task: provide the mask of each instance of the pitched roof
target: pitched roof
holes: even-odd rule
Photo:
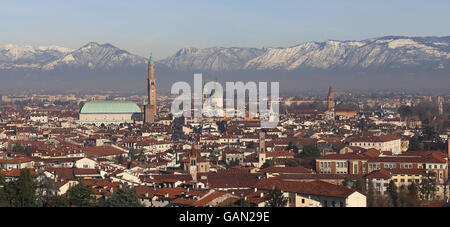
[[[278,167],[272,166],[260,170],[260,172],[267,173],[297,173],[295,174],[302,173],[311,173],[315,172],[313,170],[301,167]]]
[[[345,198],[357,191],[341,185],[337,185],[321,181],[302,182],[300,181],[291,181],[275,179],[265,179],[261,180],[252,187],[267,190],[271,190],[276,187],[285,192],[293,192],[301,194],[332,197],[341,198]]]

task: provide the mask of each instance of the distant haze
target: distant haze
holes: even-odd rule
[[[206,48],[184,48],[177,51],[172,55],[156,62],[156,74],[159,93],[167,94],[175,81],[192,81],[194,72],[203,73],[205,80],[216,80],[220,82],[233,81],[279,81],[281,92],[292,93],[301,90],[322,89],[332,85],[340,89],[365,90],[396,89],[408,89],[421,90],[436,89],[447,90],[450,83],[450,37],[421,37],[388,36],[355,41],[305,42],[289,48],[226,48],[222,47]],[[32,46],[8,45],[0,48],[0,90],[37,89],[61,90],[66,89],[111,89],[145,91],[145,83],[147,75],[147,58],[139,56],[110,44],[102,44],[91,42],[76,49],[72,49],[53,45],[36,48]]]

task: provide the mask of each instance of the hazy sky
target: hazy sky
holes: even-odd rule
[[[57,45],[76,49],[91,41],[102,43],[107,42],[138,55],[148,56],[151,51],[157,60],[173,54],[180,48],[187,47],[235,46],[244,47],[286,47],[309,41],[322,41],[330,39],[343,40],[356,40],[389,35],[434,36],[450,36],[450,0],[311,0],[307,1],[295,0],[176,0],[162,0],[158,1],[148,0],[76,0],[70,1],[54,0],[14,0],[8,1],[0,0],[0,47],[6,44],[47,45]]]

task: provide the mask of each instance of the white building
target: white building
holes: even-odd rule
[[[401,139],[395,136],[389,135],[382,135],[380,136],[362,137],[354,138],[350,139],[350,146],[356,146],[361,147],[366,149],[370,149],[373,148],[382,151],[389,151],[393,153],[391,154],[398,155],[402,153],[401,146]]]
[[[128,123],[133,123],[135,117],[141,113],[139,106],[132,102],[118,101],[92,101],[85,104],[80,111],[79,116],[79,120],[81,124],[89,124],[102,125]]]

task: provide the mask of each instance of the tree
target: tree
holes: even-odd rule
[[[407,187],[408,191],[406,195],[405,196],[404,202],[406,207],[418,207],[420,204],[418,200],[418,190],[417,185],[413,182]]]
[[[413,137],[411,138],[410,138],[409,142],[409,146],[408,150],[411,151],[417,151],[421,150],[421,145],[419,139],[417,137]]]
[[[227,121],[217,121],[216,124],[218,127],[220,133],[223,134],[226,132],[227,128]]]
[[[285,164],[286,167],[297,167],[298,165],[298,163],[291,160],[289,162],[288,160]]]
[[[36,192],[37,202],[37,206],[44,206],[44,204],[50,195],[54,195],[57,194],[58,190],[58,184],[52,179],[48,177],[44,174],[42,172],[37,174],[36,174],[34,179]]]
[[[69,202],[66,197],[57,195],[47,195],[44,200],[43,207],[67,207],[69,206]]]
[[[413,113],[412,108],[409,106],[403,105],[399,107],[398,112],[403,117],[408,117],[412,115]]]
[[[359,179],[354,180],[352,185],[352,189],[353,189],[360,192],[365,192],[365,187],[362,179],[361,178],[357,178]]]
[[[261,167],[261,169],[267,168],[271,166],[273,166],[273,161],[271,160],[266,160],[265,162]]]
[[[68,190],[67,193],[69,205],[75,207],[89,207],[93,205],[94,203],[92,196],[93,192],[92,188],[89,187],[84,185],[81,181],[80,183]]]
[[[30,169],[20,169],[20,175],[17,181],[9,182],[4,188],[4,192],[7,200],[10,206],[21,207],[32,207],[36,206],[36,198],[35,193],[36,195],[33,178],[31,174]]]
[[[282,192],[279,188],[275,187],[274,187],[272,191],[269,193],[268,198],[265,205],[267,207],[282,207],[286,206],[288,202],[288,198],[284,197],[283,193]]]
[[[11,181],[7,183],[6,183],[3,189],[4,196],[4,200],[8,206],[12,207],[16,207],[20,205],[18,205],[17,196],[17,186],[15,182]]]
[[[0,207],[4,205],[5,205],[6,201],[6,196],[5,189],[7,185],[6,182],[6,180],[1,170],[0,172]]]
[[[422,140],[427,140],[435,142],[440,140],[439,134],[433,126],[429,125],[425,126],[422,132]]]
[[[293,151],[295,146],[292,142],[293,141],[289,141],[289,143],[286,149],[289,151]]]
[[[420,183],[419,190],[420,191],[423,198],[429,200],[433,198],[434,197],[434,193],[437,191],[436,182],[436,174],[433,172],[428,172],[427,174],[426,172],[422,178],[422,182]]]
[[[135,160],[136,158],[136,152],[134,148],[132,147],[131,147],[128,153],[128,157],[132,160]]]
[[[395,184],[393,180],[391,180],[389,184],[388,191],[389,194],[391,198],[393,206],[396,207],[398,206],[398,200],[399,198],[397,186]]]
[[[126,161],[124,157],[125,156],[119,155],[117,157],[116,155],[116,159],[115,157],[117,163],[122,164]]]
[[[142,207],[144,206],[140,203],[139,199],[136,194],[136,190],[134,189],[126,189],[124,190],[120,190],[116,193],[113,194],[108,198],[100,204],[100,206],[105,207]]]
[[[256,147],[255,143],[252,141],[250,141],[247,145],[247,149],[255,149]]]
[[[374,207],[375,205],[375,193],[372,179],[369,179],[368,184],[367,202],[367,206],[370,207]]]
[[[16,197],[17,205],[21,207],[32,207],[36,206],[36,198],[35,196],[36,194],[34,182],[30,169],[25,168],[20,170],[20,175],[18,179],[15,183],[16,187]]]
[[[347,187],[351,187],[352,185],[352,181],[349,177],[345,177],[342,183],[343,186]]]
[[[302,154],[301,152],[298,156],[301,158],[313,158],[320,157],[321,155],[320,149],[314,144],[308,144],[304,146],[303,147]]]
[[[13,154],[14,153],[18,153],[23,154],[25,153],[25,149],[23,145],[20,143],[18,142],[17,141],[12,149]]]

